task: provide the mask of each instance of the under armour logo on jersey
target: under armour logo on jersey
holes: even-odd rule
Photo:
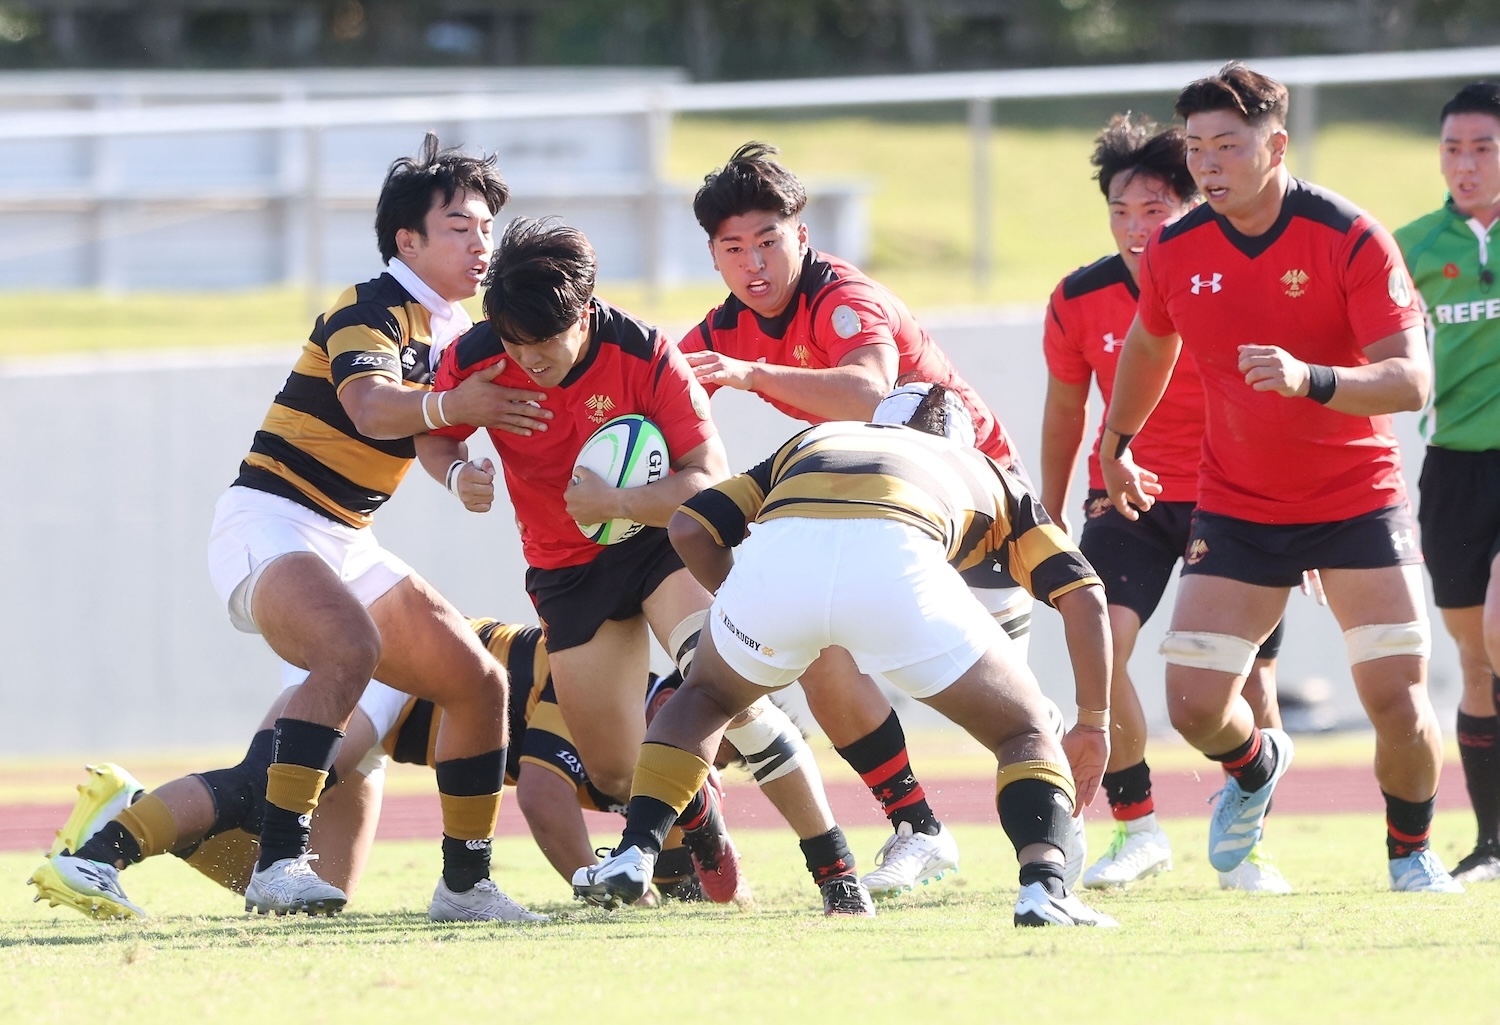
[[[1416,542],[1412,529],[1393,531],[1390,535],[1395,550],[1398,554],[1408,549],[1416,550]]]
[[[1107,353],[1112,353],[1123,346],[1125,340],[1116,338],[1111,331],[1103,336],[1104,350]]]
[[[1194,274],[1191,279],[1191,290],[1194,295],[1200,294],[1205,287],[1212,293],[1216,293],[1222,290],[1222,273],[1212,273],[1209,278],[1205,279],[1200,275]]]

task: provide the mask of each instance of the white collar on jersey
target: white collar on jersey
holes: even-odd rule
[[[450,303],[439,295],[398,258],[392,258],[386,269],[429,313],[432,339],[429,357],[429,366],[435,369],[442,350],[472,327],[473,322],[467,311],[458,303]]]

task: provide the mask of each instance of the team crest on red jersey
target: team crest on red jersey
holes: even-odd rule
[[[809,368],[810,349],[805,345],[799,345],[794,348],[792,353],[801,368]]]
[[[603,424],[609,417],[610,413],[615,407],[615,402],[609,396],[597,394],[588,398],[585,402],[590,411],[590,420],[597,424]]]
[[[1189,546],[1185,561],[1189,565],[1196,565],[1208,554],[1209,548],[1207,542],[1201,539],[1194,539]]]
[[[1306,294],[1306,287],[1309,277],[1305,271],[1294,268],[1285,273],[1279,280],[1287,286],[1285,293],[1288,297],[1299,298]]]
[[[1086,511],[1087,518],[1094,519],[1104,515],[1113,506],[1110,498],[1103,496],[1099,496],[1089,500]]]
[[[1404,268],[1397,266],[1391,270],[1388,279],[1388,293],[1393,303],[1400,308],[1406,308],[1412,304],[1413,298],[1410,282]]]

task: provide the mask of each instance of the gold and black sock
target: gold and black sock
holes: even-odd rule
[[[1275,766],[1273,748],[1265,742],[1260,728],[1252,728],[1252,733],[1246,741],[1230,751],[1220,754],[1209,754],[1207,757],[1222,764],[1229,775],[1237,780],[1242,790],[1247,793],[1258,791],[1268,783]]]
[[[1464,779],[1476,820],[1478,844],[1500,844],[1500,718],[1494,715],[1482,717],[1468,715],[1460,710],[1457,715],[1457,736]]]
[[[1409,802],[1382,791],[1386,809],[1388,859],[1402,858],[1429,848],[1430,831],[1435,809],[1435,796],[1423,802]]]
[[[306,852],[310,835],[311,819],[344,735],[342,731],[329,726],[302,720],[281,718],[275,721],[271,763],[267,770],[266,801],[260,835],[261,850],[257,868],[263,870],[280,860],[299,857]]]
[[[938,834],[940,826],[911,767],[904,731],[893,709],[886,720],[872,732],[849,745],[835,749],[856,772],[879,802],[893,827],[906,821],[914,833]]]
[[[1070,769],[1066,765],[1045,760],[1036,759],[1007,763],[997,771],[997,808],[1002,827],[1018,854],[1032,844],[1046,844],[1065,852],[1073,828],[1071,820],[1075,792]],[[1060,867],[1056,878],[1061,881]]]
[[[505,747],[470,757],[437,761],[436,771],[443,818],[443,878],[449,889],[455,893],[466,892],[481,880],[489,878],[492,843],[499,811],[506,754]]]
[[[799,845],[804,855],[805,863],[815,883],[820,885],[829,879],[844,876],[854,876],[856,868],[855,858],[840,827],[836,826],[824,834],[799,841]]]
[[[634,846],[659,852],[666,836],[675,823],[689,829],[688,823],[696,823],[695,829],[706,823],[712,809],[704,788],[710,769],[709,765],[695,754],[664,744],[648,742],[642,745],[633,780],[632,795],[627,811],[627,819],[619,850]]]

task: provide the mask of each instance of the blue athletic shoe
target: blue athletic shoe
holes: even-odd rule
[[[1267,808],[1276,785],[1292,762],[1294,747],[1290,737],[1278,728],[1261,729],[1262,742],[1270,745],[1274,756],[1274,765],[1268,782],[1258,790],[1248,793],[1242,790],[1238,781],[1232,776],[1215,796],[1215,805],[1209,829],[1209,861],[1218,872],[1229,872],[1243,862],[1260,838]]]
[[[1464,893],[1464,887],[1452,878],[1436,855],[1429,850],[1421,850],[1405,857],[1389,860],[1390,883],[1392,891],[1455,894]]]

